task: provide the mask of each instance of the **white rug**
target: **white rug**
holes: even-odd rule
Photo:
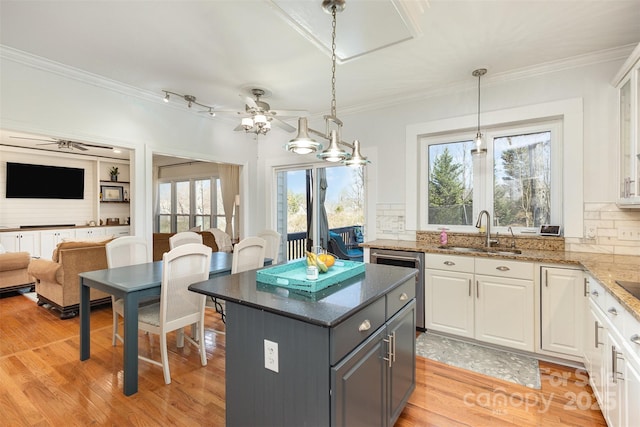
[[[33,301],[33,302],[37,302],[37,296],[36,292],[21,292],[21,295]]]
[[[541,389],[539,366],[537,359],[509,352],[481,346],[427,332],[419,335],[416,342],[416,349],[417,355],[447,364],[504,380],[536,389]]]

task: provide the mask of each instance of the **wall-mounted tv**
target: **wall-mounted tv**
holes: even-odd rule
[[[6,198],[26,198],[49,199],[84,199],[84,169],[43,165],[7,162],[6,167]]]

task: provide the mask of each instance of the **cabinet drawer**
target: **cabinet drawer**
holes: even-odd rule
[[[415,298],[416,290],[416,283],[414,279],[407,281],[386,295],[386,319],[390,318],[412,299]]]
[[[331,330],[330,335],[330,362],[332,366],[336,363],[357,346],[366,339],[385,323],[385,312],[386,298],[382,297],[374,302],[348,318],[348,319]]]
[[[590,297],[591,301],[593,301],[595,305],[599,307],[603,312],[606,311],[605,306],[605,300],[608,293],[600,283],[596,280],[593,277],[589,276],[589,289]]]
[[[475,261],[475,274],[496,276],[529,280],[533,280],[534,276],[533,263],[498,259],[476,258]]]
[[[427,268],[443,270],[474,273],[474,258],[472,257],[459,256],[446,254],[426,254],[426,259],[425,263]]]
[[[603,309],[607,317],[611,322],[620,334],[623,332],[623,315],[626,310],[622,305],[613,295],[608,292],[606,292]]]

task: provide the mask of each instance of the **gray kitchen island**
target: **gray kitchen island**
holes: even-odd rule
[[[297,291],[256,281],[256,270],[212,279],[189,286],[192,291],[225,300],[226,326],[226,426],[388,426],[394,424],[415,387],[415,269],[382,265],[366,264],[365,272],[318,292]]]

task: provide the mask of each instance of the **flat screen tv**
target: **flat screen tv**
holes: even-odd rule
[[[6,173],[6,198],[64,199],[84,199],[84,169],[44,165],[30,164],[7,162]]]

